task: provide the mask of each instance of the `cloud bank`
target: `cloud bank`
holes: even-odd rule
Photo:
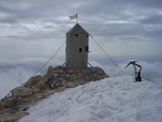
[[[29,61],[24,61],[20,63],[15,65],[15,63],[7,63],[7,64],[3,62],[0,63],[0,99],[2,98],[10,92],[10,90],[16,87],[21,85],[27,81],[30,77],[34,75],[37,70],[41,67],[44,62],[33,61],[33,60],[31,61],[27,60]],[[139,64],[141,64],[143,68],[142,71],[142,78],[159,85],[162,85],[162,63],[151,63],[144,61],[140,61]],[[117,76],[124,75],[120,72],[121,71],[114,66],[115,65],[109,64],[103,64],[102,62],[96,61],[91,61],[90,63],[94,66],[98,66],[104,69],[107,74],[111,77],[115,77]],[[60,65],[62,64],[62,60],[58,60],[54,62],[53,62],[45,67],[39,74],[43,74],[46,72],[49,65],[56,66],[56,65]],[[133,67],[129,66],[126,70],[124,70],[125,73],[129,75],[134,76]],[[124,62],[119,64],[120,68],[122,69],[126,66],[128,61],[126,61]]]

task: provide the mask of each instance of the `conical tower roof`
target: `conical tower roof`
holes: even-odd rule
[[[89,34],[82,26],[77,23],[77,24],[68,31],[67,34],[69,33],[73,34],[71,33],[76,34]]]

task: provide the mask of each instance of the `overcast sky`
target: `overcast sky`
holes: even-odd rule
[[[115,56],[149,56],[158,55],[162,57],[162,0],[0,0],[0,60],[18,60],[38,58],[47,58],[51,56],[54,51],[65,41],[65,34],[71,27],[75,25],[76,21],[74,20],[70,21],[69,16],[78,13],[79,15],[79,22],[89,33],[93,35],[100,44],[110,55]],[[90,48],[91,52],[90,55],[96,56],[100,56],[100,52],[90,38]],[[64,57],[64,48],[59,55]]]

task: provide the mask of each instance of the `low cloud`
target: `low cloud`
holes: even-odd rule
[[[12,62],[0,61],[0,99],[2,98],[10,92],[10,90],[25,83],[29,78],[35,74],[38,70],[47,60],[43,59],[34,59],[30,58],[32,59],[27,59],[17,62]],[[143,67],[142,72],[142,78],[149,81],[159,85],[162,85],[162,80],[161,82],[162,76],[162,64],[157,62],[151,63],[150,63],[146,61],[139,61],[141,62],[137,62]],[[91,60],[90,63],[94,66],[98,66],[104,69],[107,74],[111,77],[120,76],[118,75],[123,75],[119,69],[111,62],[107,63],[108,62],[104,63],[106,61],[104,60]],[[134,76],[133,67],[131,66],[124,70],[124,68],[127,64],[129,62],[124,60],[123,62],[119,63],[118,63],[120,67],[127,75],[131,75]],[[60,65],[64,63],[64,61],[60,59],[61,60],[56,59],[58,60],[51,61],[39,74],[44,74],[47,70],[48,66],[55,66]]]

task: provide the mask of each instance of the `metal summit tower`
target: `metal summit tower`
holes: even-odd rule
[[[82,26],[77,23],[76,25],[69,30],[66,34],[66,67],[71,68],[87,68],[88,60],[89,44],[89,34],[85,29],[84,30]]]

